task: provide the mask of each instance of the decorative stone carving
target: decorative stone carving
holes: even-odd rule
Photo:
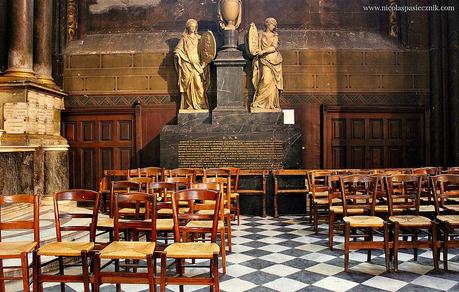
[[[178,74],[178,83],[181,96],[180,112],[193,111],[204,111],[208,109],[208,103],[206,93],[210,83],[210,75],[208,63],[215,58],[216,48],[215,39],[210,31],[203,35],[203,39],[197,32],[198,26],[197,20],[189,19],[186,23],[186,27],[181,39],[175,49],[175,63]]]
[[[218,6],[218,10],[219,22],[221,29],[226,30],[233,30],[237,29],[240,25],[242,17],[242,5],[241,0],[220,0]]]
[[[265,30],[258,35],[258,47],[255,46],[254,40],[257,38],[253,36],[256,27],[252,23],[249,32],[249,49],[254,56],[253,63],[253,75],[252,80],[255,90],[253,101],[251,107],[251,112],[258,112],[281,111],[279,99],[280,93],[283,89],[282,63],[283,61],[282,57],[278,50],[279,42],[278,37],[278,33],[276,32],[277,22],[274,18],[267,18],[265,21]]]

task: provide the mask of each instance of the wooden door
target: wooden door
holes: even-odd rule
[[[133,109],[118,109],[96,110],[86,109],[80,110],[66,111],[62,117],[62,131],[63,135],[68,141],[70,147],[69,152],[69,184],[71,188],[84,188],[98,190],[98,184],[103,175],[104,169],[128,169],[135,166],[135,117]]]
[[[425,165],[426,159],[425,153],[426,145],[425,112],[423,108],[413,107],[364,107],[330,106],[323,109],[323,162],[325,168],[384,168],[413,167]]]

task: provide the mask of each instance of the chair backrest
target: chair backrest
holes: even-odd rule
[[[215,183],[220,184],[222,188],[221,191],[223,197],[222,199],[225,206],[225,208],[230,208],[231,200],[231,177],[227,176],[228,177],[204,177],[203,179],[203,183]]]
[[[191,182],[195,182],[196,172],[198,170],[191,168],[177,168],[173,169],[165,171],[166,176],[169,177],[182,177],[191,178]]]
[[[152,194],[141,192],[131,192],[129,193],[120,193],[115,196],[114,213],[114,241],[120,241],[119,237],[120,231],[129,230],[148,230],[150,236],[149,241],[154,242],[156,241],[156,197]],[[145,206],[145,212],[136,216],[132,218],[122,218],[122,214],[119,212],[121,207],[126,204],[137,205],[141,205]]]
[[[138,175],[136,176],[143,177],[149,177],[154,178],[154,181],[157,182],[163,180],[164,176],[164,168],[158,167],[146,167],[142,168],[139,168],[138,171]]]
[[[340,184],[340,175],[331,175],[327,177],[328,189],[328,197],[329,205],[330,207],[334,205],[342,206],[342,200],[333,200],[336,199],[340,199],[342,198]]]
[[[110,191],[110,216],[113,217],[114,203],[114,198],[116,194],[121,193],[136,191],[138,192],[141,191],[142,187],[142,183],[126,180],[122,180],[124,181],[112,181]]]
[[[411,169],[412,174],[427,175],[437,175],[439,172],[439,168],[437,167],[423,167],[421,168],[415,168]]]
[[[228,168],[207,168],[209,169],[204,169],[204,178],[211,177],[230,177],[231,175],[231,170]]]
[[[177,184],[179,189],[188,189],[193,181],[193,177],[189,176],[190,177],[167,177],[165,178],[165,182],[171,183],[175,183]]]
[[[0,195],[0,243],[2,240],[1,230],[27,230],[32,229],[34,233],[34,242],[40,243],[39,222],[39,195],[19,194],[14,195]],[[15,220],[2,221],[2,210],[5,206],[9,206],[13,204],[26,204],[31,206],[33,210],[32,218],[29,220],[23,220],[22,218]]]
[[[328,192],[329,187],[328,182],[328,177],[332,175],[336,174],[336,172],[331,170],[317,170],[309,172],[309,182],[308,182],[310,190],[312,193],[313,199],[317,197],[318,193],[321,193]]]
[[[376,192],[379,178],[375,176],[361,175],[352,175],[348,176],[340,176],[340,183],[341,193],[343,204],[343,212],[344,216],[348,216],[348,209],[360,209],[369,214],[374,215],[376,199]]]
[[[414,209],[415,214],[418,215],[419,213],[420,198],[422,185],[422,175],[398,174],[400,175],[388,176],[384,177],[384,180],[386,188],[388,206],[389,214],[390,216],[394,215],[394,210],[399,210]]]
[[[230,170],[231,180],[231,192],[236,193],[238,192],[239,183],[239,179],[240,169],[235,167],[227,167],[229,168],[226,168]]]
[[[130,176],[129,181],[139,183],[140,185],[140,189],[138,189],[148,193],[149,185],[155,181],[155,178],[151,177],[131,177]]]
[[[113,170],[104,170],[104,175],[99,184],[99,192],[103,192],[110,189],[112,181],[128,180],[131,175],[131,171],[127,169],[123,169],[123,170],[119,169]]]
[[[179,190],[179,186],[178,183],[162,182],[155,182],[149,185],[149,193],[154,194],[156,197],[156,208],[157,210],[164,209],[172,209],[172,205],[171,200],[173,194]]]
[[[216,242],[216,237],[219,218],[219,208],[221,208],[221,197],[220,192],[211,190],[199,189],[187,189],[175,193],[172,198],[173,212],[174,227],[175,243],[187,240],[180,237],[188,232],[211,233],[211,242]],[[190,202],[203,201],[214,201],[214,209],[212,214],[201,214],[192,212],[180,213],[179,211],[180,201]],[[191,221],[195,221],[196,220],[211,220],[212,224],[211,227],[187,227],[186,224]]]
[[[62,231],[85,231],[89,232],[89,241],[94,242],[95,240],[99,206],[100,202],[100,193],[91,190],[81,189],[74,189],[54,193],[54,210],[56,233],[57,241],[62,241]],[[85,203],[85,206],[89,204],[92,209],[89,209],[87,213],[77,212],[79,213],[73,212],[73,208],[69,206],[63,211],[64,207],[59,204],[65,202],[72,202]],[[72,222],[68,222],[69,219],[84,219],[84,218],[91,219],[90,224],[80,222],[79,220],[80,225],[76,224],[71,224]]]
[[[447,207],[450,203],[452,199],[459,200],[459,174],[444,174],[440,175],[431,177],[431,182],[433,190],[435,201],[435,205],[436,213],[439,214],[440,212],[440,207]],[[453,204],[457,205],[457,200]]]

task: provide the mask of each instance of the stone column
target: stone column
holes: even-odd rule
[[[34,70],[36,75],[40,82],[55,85],[52,76],[52,33],[53,11],[53,0],[35,0],[35,6],[34,13],[35,11],[34,34]]]
[[[6,43],[7,45],[7,0],[0,0],[0,74],[2,74],[7,68],[7,48]]]
[[[33,64],[33,14],[34,0],[15,0],[13,1],[9,1],[10,39],[10,43],[8,53],[8,68],[6,72],[6,76],[25,78],[29,78],[34,77]]]

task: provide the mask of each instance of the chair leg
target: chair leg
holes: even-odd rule
[[[119,261],[117,258],[115,261],[114,259],[115,268],[115,272],[119,272],[120,270]],[[116,285],[116,292],[121,292],[121,286],[118,282]]]
[[[349,251],[350,229],[350,224],[346,222],[345,225],[345,235],[344,250],[345,254],[344,255],[344,270],[345,272],[349,272]]]
[[[227,233],[227,238],[228,250],[231,254],[232,250],[232,232],[231,219],[231,215],[225,217],[227,217],[227,228],[228,232]]]
[[[399,241],[399,223],[397,222],[395,222],[394,227],[394,236],[393,243],[394,261],[394,271],[397,272],[398,272],[398,259]]]
[[[416,230],[418,229],[414,230],[412,238],[412,242],[415,243],[418,239],[418,230]],[[418,254],[417,249],[415,246],[413,249],[413,255],[414,261],[417,261],[417,256]]]
[[[443,260],[444,270],[447,271],[448,271],[448,245],[449,245],[448,241],[449,229],[450,231],[449,225],[446,221],[443,226],[443,230],[444,234],[443,233],[444,239],[443,237],[444,242],[443,253]]]
[[[29,273],[28,258],[27,253],[23,252],[22,254],[21,252],[21,265],[23,284],[23,290],[24,292],[28,292],[30,291],[29,282]]]
[[[89,284],[89,280],[88,261],[88,256],[87,251],[81,251],[82,270],[82,276],[83,280],[84,292],[88,292],[90,291]]]
[[[368,228],[368,241],[371,242],[373,241],[373,230],[372,228]],[[369,249],[367,251],[367,262],[371,262],[371,259],[372,251],[373,250]]]
[[[220,291],[219,286],[219,280],[218,261],[218,254],[214,254],[213,259],[214,260],[211,260],[212,267],[213,283],[214,290],[215,292],[219,292]]]
[[[313,210],[313,216],[314,224],[313,229],[316,235],[318,234],[318,205],[316,204],[314,204],[313,208],[314,212]]]
[[[38,267],[40,266],[37,266],[37,252],[35,249],[32,254],[32,266],[33,268],[32,272],[33,284],[33,291],[36,292],[38,291],[38,284],[37,286],[38,280]]]
[[[240,225],[240,196],[237,196],[236,199],[236,205],[237,203],[236,208],[237,220],[237,224]],[[267,216],[266,215],[265,213],[263,217]]]
[[[328,246],[330,250],[333,250],[333,246],[334,230],[334,212],[330,210],[329,215],[329,231]]]
[[[64,275],[64,268],[63,257],[58,257],[59,269],[59,273],[60,275]],[[65,292],[65,283],[60,283],[60,286],[61,292]]]
[[[94,257],[94,283],[93,288],[94,286],[94,292],[99,292],[100,288],[100,266],[101,262],[100,261],[100,257],[98,253],[96,253]]]
[[[148,278],[149,290],[152,291],[156,291],[156,282],[155,277],[154,266],[153,255],[148,255],[146,260],[147,260]]]
[[[3,263],[3,259],[0,259],[0,292],[5,292],[5,282],[3,278],[4,276]]]
[[[225,239],[225,232],[223,227],[221,231],[220,230],[221,242],[221,246],[222,262],[222,266],[223,274],[226,274],[226,256]]]
[[[387,222],[385,222],[384,225],[384,240],[385,256],[386,272],[390,272],[390,254],[389,235],[389,226]]]
[[[432,250],[433,262],[435,270],[436,271],[438,272],[439,270],[438,256],[437,239],[437,224],[436,222],[432,222],[431,231],[432,237],[431,235],[432,241]]]
[[[161,253],[161,263],[160,282],[160,292],[165,292],[166,290],[166,272],[167,262],[166,255],[165,253]]]
[[[274,194],[274,216],[275,218],[279,217],[278,208],[278,195],[276,194]]]
[[[41,280],[41,257],[39,256],[37,251],[34,251],[33,254],[33,263],[35,267],[34,272],[35,276],[35,280],[36,280],[34,284],[36,288],[34,288],[34,291],[37,292],[43,292],[43,284]]]

